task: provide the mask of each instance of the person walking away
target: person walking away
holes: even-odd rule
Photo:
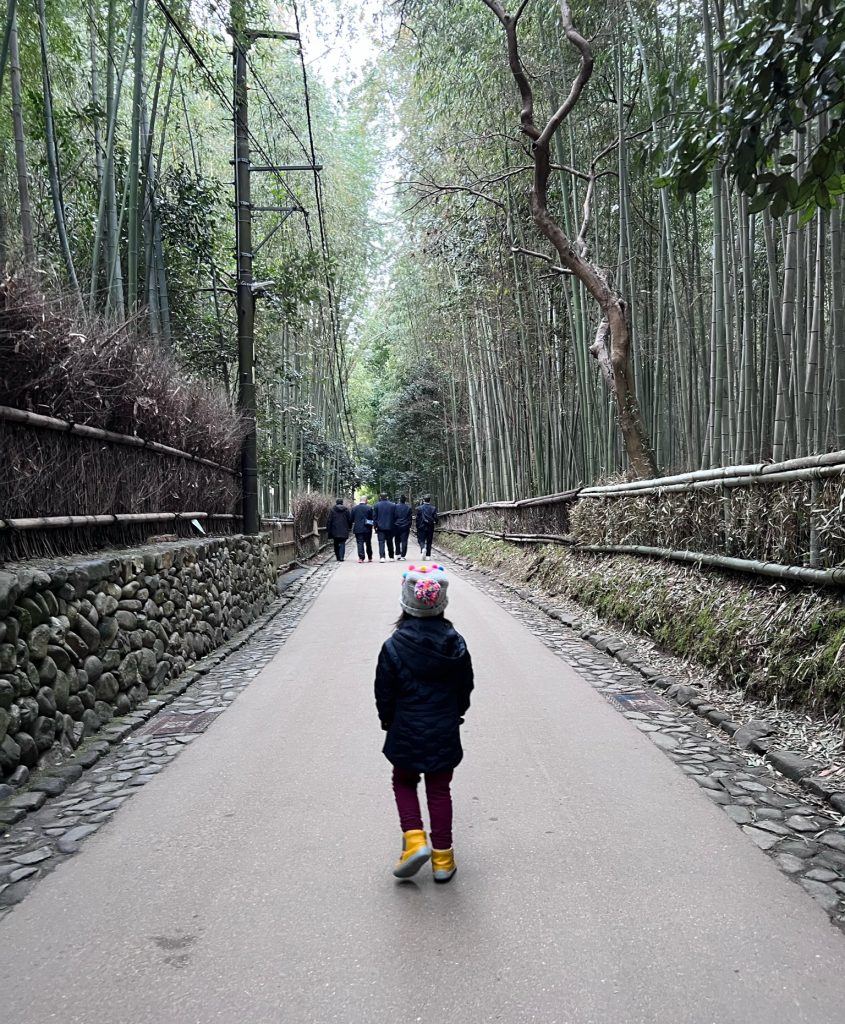
[[[430,495],[425,495],[417,509],[416,518],[416,526],[421,555],[430,558],[435,526],[438,519],[437,508],[431,502]]]
[[[338,498],[334,507],[329,513],[327,521],[327,536],[333,540],[336,560],[340,562],[344,561],[346,545],[352,523],[352,513],[345,505],[342,498]]]
[[[372,534],[374,510],[369,504],[365,496],[361,496],[358,504],[352,509],[352,529],[356,538],[359,563],[363,563],[366,549],[367,560],[371,563],[373,558],[372,545]]]
[[[392,781],[403,837],[402,853],[392,872],[398,878],[410,878],[431,858],[434,880],[441,883],[449,882],[456,872],[453,845],[451,783],[453,772],[463,757],[459,730],[469,706],[473,682],[472,662],[465,641],[443,614],[448,602],[448,580],[441,565],[410,567],[403,575],[400,600],[402,612],[394,631],[381,648],[375,678],[375,698],[380,721],[387,733],[383,748],[384,755],[393,766]],[[417,787],[424,774],[430,826],[431,846],[423,826]]]
[[[405,494],[400,494],[399,499],[394,508],[394,542],[397,559],[405,560],[407,556],[407,547],[413,515],[411,507],[407,503]]]
[[[374,507],[374,522],[378,537],[379,558],[380,562],[385,562],[385,545],[390,561],[394,561],[394,546],[393,542],[394,524],[394,514],[395,506],[393,502],[389,500],[387,494],[381,493],[379,502]]]

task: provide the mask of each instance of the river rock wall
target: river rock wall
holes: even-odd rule
[[[152,693],[183,672],[189,664],[219,646],[261,614],[273,599],[275,574],[266,537],[237,536],[160,544],[96,558],[74,559],[55,566],[16,565],[0,571],[0,781],[13,775],[20,764],[32,769],[56,744],[67,754],[114,717],[127,714]]]

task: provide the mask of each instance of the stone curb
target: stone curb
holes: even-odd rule
[[[696,687],[679,681],[660,672],[642,660],[638,653],[616,638],[605,636],[590,629],[582,629],[579,621],[555,608],[546,600],[521,586],[514,585],[486,568],[485,574],[495,575],[501,585],[551,618],[570,628],[599,651],[608,655],[639,674],[650,684],[661,690],[680,706],[686,706],[728,735],[740,746],[760,754],[767,763],[779,773],[826,802],[838,812],[845,814],[845,792],[841,787],[816,774],[820,765],[793,752],[770,747],[768,735],[776,730],[774,723],[765,720],[753,719],[743,726],[709,703]],[[456,564],[479,571],[479,567],[444,550],[443,554],[452,559]]]
[[[125,738],[158,714],[197,681],[246,645],[258,631],[262,629],[294,601],[303,583],[330,559],[323,559],[316,562],[290,586],[301,585],[291,592],[288,588],[276,598],[270,608],[231,639],[198,661],[128,715],[115,719],[82,744],[65,761],[34,773],[0,800],[0,833],[23,820],[27,814],[41,808],[49,797],[58,796]]]
[[[812,897],[836,926],[845,931],[845,824],[820,798],[803,793],[799,785],[762,762],[755,751],[768,749],[773,723],[760,720],[740,724],[705,699],[698,687],[685,684],[640,661],[639,651],[626,646],[625,633],[606,634],[604,629],[585,629],[577,611],[556,608],[545,595],[539,596],[502,578],[500,573],[459,560],[472,584],[495,601],[576,673],[579,681],[591,687],[677,766],[759,849],[772,858],[778,869]],[[802,775],[806,763],[789,761],[788,769]],[[723,728],[714,730],[710,723],[718,722]],[[584,639],[586,632],[592,632],[591,643]],[[670,691],[676,699],[665,699]],[[734,737],[730,744],[724,734]],[[617,658],[606,656],[612,650]]]

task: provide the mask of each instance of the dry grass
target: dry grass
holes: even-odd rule
[[[553,595],[560,595],[590,608],[603,618],[649,638],[669,653],[711,669],[716,683],[729,689],[739,688],[749,697],[774,706],[793,707],[838,718],[845,715],[845,603],[838,591],[767,584],[730,574],[655,560],[622,556],[591,555],[553,546],[524,547],[477,537],[440,536],[457,553]]]
[[[791,565],[809,565],[813,529],[817,537],[819,567],[832,567],[845,563],[845,516],[843,512],[844,494],[840,478],[829,478],[813,483],[809,481],[778,484],[760,484],[723,491],[719,486],[689,491],[581,499],[570,511],[573,535],[583,544],[641,545],[695,551]]]
[[[186,376],[152,338],[136,336],[133,327],[85,317],[70,300],[48,295],[34,278],[10,274],[0,281],[0,404],[156,441],[235,468],[244,430],[222,390]]]
[[[324,526],[330,509],[334,506],[336,498],[330,495],[318,492],[303,492],[293,497],[291,507],[294,524],[294,534],[296,538],[304,537],[312,532],[314,520],[319,527]]]

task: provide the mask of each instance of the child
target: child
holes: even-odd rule
[[[447,602],[448,581],[441,565],[422,566],[403,572],[401,591],[402,613],[390,638],[383,644],[378,661],[375,683],[376,706],[387,735],[382,752],[393,765],[393,787],[404,837],[402,854],[392,874],[399,878],[411,878],[430,857],[436,882],[447,883],[456,872],[452,841],[452,807],[450,789],[453,770],[463,757],[459,729],[470,703],[470,693],[473,688],[473,668],[465,642],[443,615]],[[424,773],[431,830],[431,847],[424,831],[417,791],[420,775]]]

